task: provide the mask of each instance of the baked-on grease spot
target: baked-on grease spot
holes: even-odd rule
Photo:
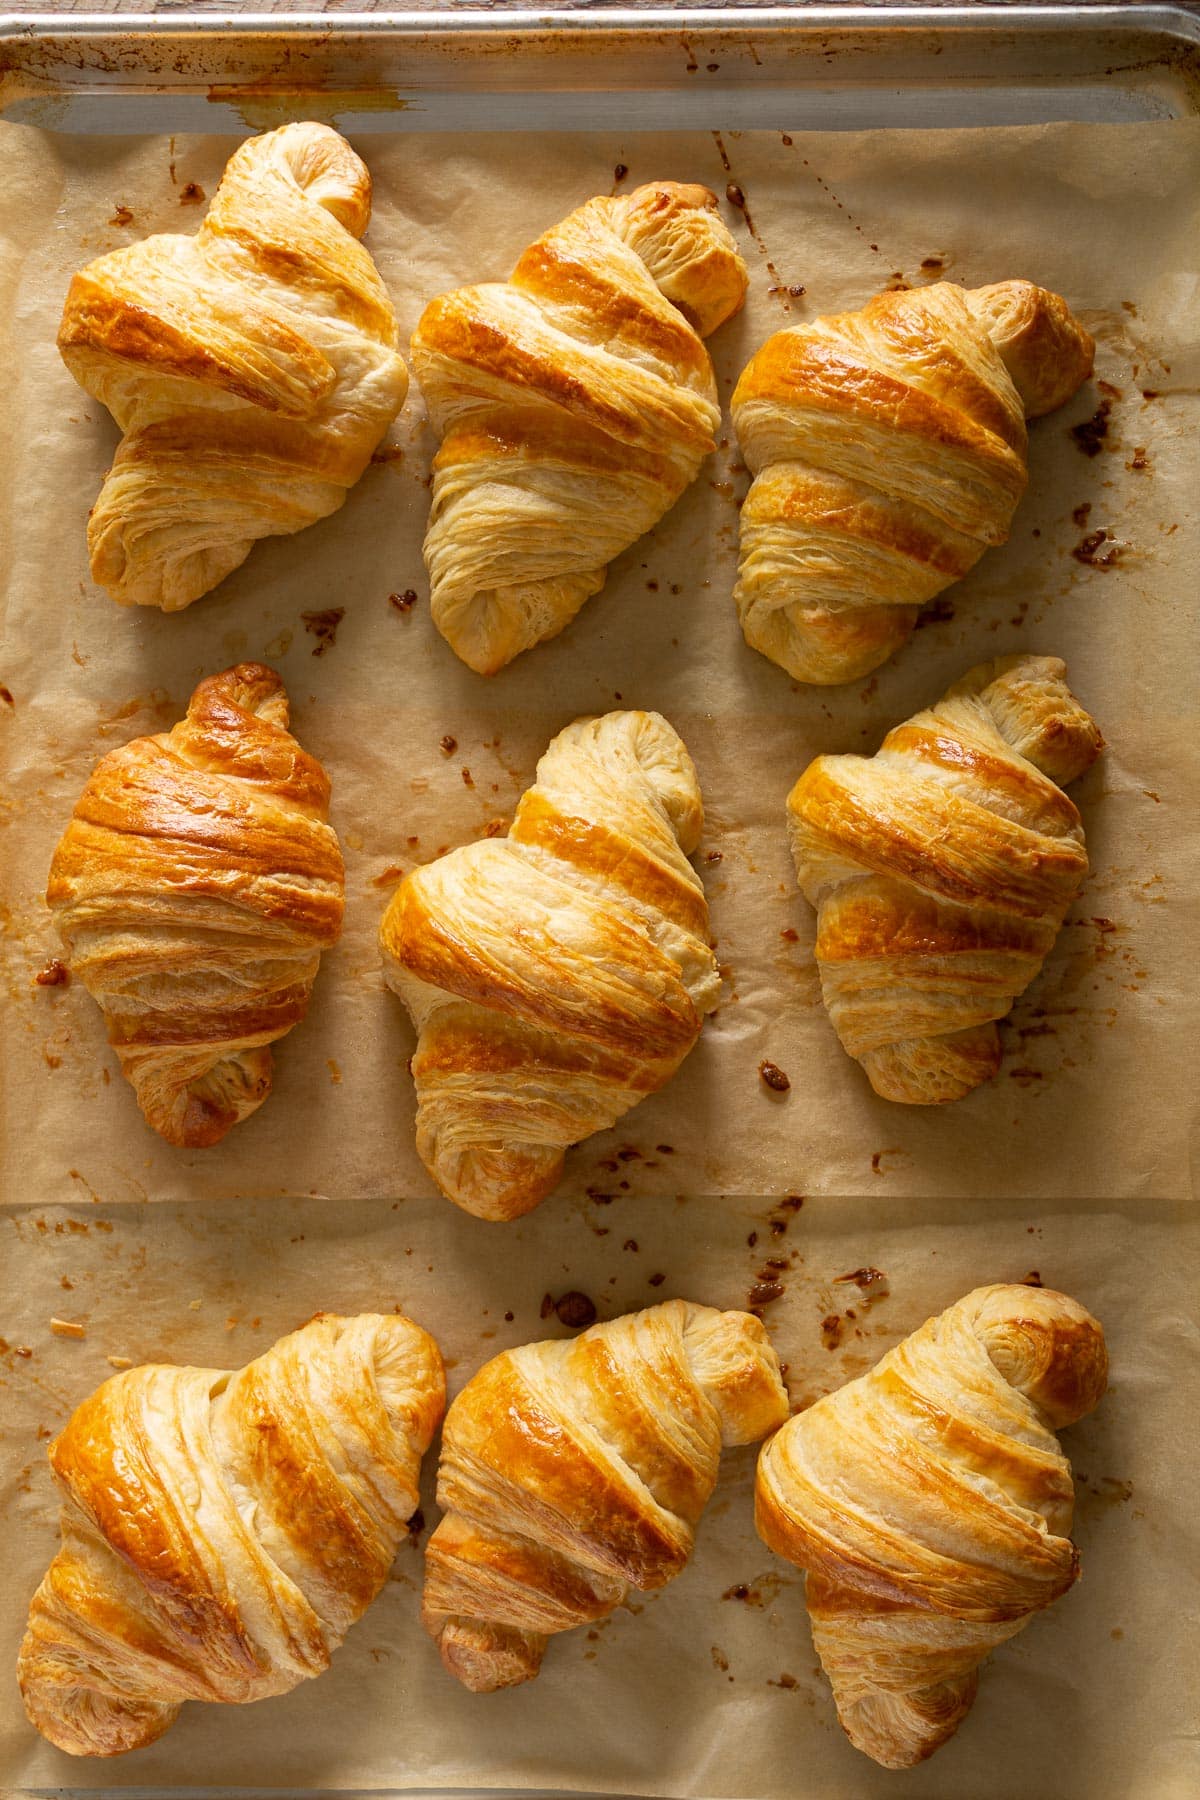
[[[1037,1288],[1042,1288],[1044,1284],[1039,1271],[1035,1269],[1027,1272],[1021,1279],[1021,1285],[1027,1285]]]
[[[1130,472],[1147,472],[1151,466],[1146,447],[1142,446],[1134,449],[1132,456],[1125,466]]]
[[[758,1072],[761,1080],[765,1086],[773,1092],[780,1093],[787,1093],[790,1089],[790,1079],[784,1071],[771,1061],[764,1059],[759,1065]]]
[[[858,1287],[863,1303],[869,1305],[886,1299],[890,1293],[890,1285],[886,1273],[869,1265],[835,1278],[836,1283],[852,1283]]]
[[[444,756],[449,757],[454,754],[458,746],[458,742],[456,738],[449,734],[445,734],[440,741],[440,747]]]
[[[551,1309],[563,1325],[575,1329],[584,1328],[595,1322],[597,1315],[595,1304],[587,1295],[577,1290],[570,1290],[555,1300],[551,1300]],[[544,1300],[542,1317],[547,1316]]]
[[[941,271],[945,266],[946,259],[941,255],[932,255],[922,259],[920,265],[923,271],[931,272]]]
[[[41,987],[52,987],[69,985],[71,979],[69,970],[65,964],[57,959],[52,959],[34,975],[34,983]]]
[[[785,1291],[783,1284],[776,1278],[766,1280],[757,1280],[751,1287],[748,1294],[748,1309],[752,1311],[758,1307],[764,1306],[782,1297]]]
[[[841,1344],[845,1329],[845,1321],[838,1313],[831,1313],[823,1318],[821,1322],[822,1341],[826,1349],[831,1351],[838,1348]]]
[[[939,596],[919,612],[913,630],[920,630],[929,625],[952,621],[955,617],[955,603],[947,596]]]
[[[111,226],[126,227],[134,223],[134,214],[128,206],[122,203],[117,203],[113,213],[108,222]]]
[[[613,175],[614,183],[618,184],[625,180],[629,172],[627,165],[621,163],[617,163],[614,168]]]
[[[782,929],[779,934],[782,939],[789,943],[795,943],[799,941],[799,935],[795,928],[790,926]]]
[[[205,191],[199,183],[189,181],[179,193],[179,204],[184,205],[203,203],[206,198]]]
[[[0,683],[0,701],[10,706],[15,706],[15,699],[10,689],[4,684]]]
[[[710,1653],[714,1667],[720,1672],[727,1672],[729,1668],[729,1660],[722,1650],[716,1645],[712,1645]]]
[[[465,766],[461,768],[460,772],[463,783],[468,789],[473,789],[475,785],[474,779],[469,768]]]
[[[1111,398],[1102,398],[1099,406],[1091,418],[1069,428],[1068,434],[1080,452],[1092,459],[1100,453],[1108,434],[1112,403]]]
[[[775,1681],[769,1678],[767,1684],[785,1690],[795,1690],[799,1685],[796,1677],[785,1671]]]
[[[335,645],[338,628],[345,614],[345,608],[329,608],[311,612],[305,612],[300,615],[305,628],[317,640],[312,653],[314,657],[321,657]]]
[[[652,1287],[658,1287],[664,1284],[666,1278],[664,1273],[660,1272],[656,1272],[648,1278],[648,1284]]]
[[[371,886],[382,888],[394,885],[403,877],[404,872],[402,868],[396,865],[390,865],[372,880]]]
[[[1072,519],[1075,524],[1082,529],[1088,522],[1092,508],[1090,502],[1084,502],[1072,509]]]
[[[418,596],[415,590],[409,589],[402,592],[391,592],[388,597],[388,604],[401,615],[408,615],[417,604]]]
[[[1105,529],[1101,528],[1086,535],[1071,551],[1072,557],[1084,565],[1101,570],[1111,569],[1119,563],[1122,547],[1119,543],[1111,538]]]
[[[332,1085],[341,1085],[343,1079],[342,1072],[339,1065],[335,1059],[329,1058],[327,1064]]]

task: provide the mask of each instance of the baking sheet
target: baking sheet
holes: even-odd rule
[[[756,345],[787,320],[858,303],[889,281],[1026,275],[1067,294],[1097,336],[1102,380],[1032,431],[1031,484],[1008,547],[985,558],[901,655],[869,681],[838,690],[801,689],[742,643],[731,598],[743,472],[730,437],[660,529],[627,552],[569,630],[486,683],[462,666],[431,627],[421,555],[431,441],[415,391],[385,450],[336,517],[292,538],[263,543],[215,595],[174,616],[118,608],[88,581],[83,526],[117,433],[61,366],[53,338],[69,275],[87,257],[156,228],[193,229],[233,145],[231,140],[86,140],[4,129],[4,301],[12,332],[4,504],[11,541],[0,666],[9,802],[6,830],[10,1027],[0,1109],[8,1147],[4,1197],[104,1201],[314,1193],[333,1199],[433,1192],[414,1151],[410,1025],[378,973],[376,925],[400,871],[507,819],[549,737],[574,716],[619,705],[657,706],[679,728],[698,762],[709,818],[701,857],[726,984],[723,1004],[672,1086],[569,1156],[564,1196],[629,1183],[629,1192],[1119,1195],[1183,1193],[1194,1108],[1174,1046],[1197,1012],[1183,926],[1200,750],[1194,689],[1196,513],[1196,241],[1200,124],[1041,128],[998,133],[529,138],[370,140],[376,209],[368,238],[408,333],[427,297],[462,280],[503,275],[532,233],[595,191],[671,173],[741,190],[746,207],[729,209],[753,275],[749,305],[714,341],[723,398]],[[120,740],[170,725],[201,676],[244,656],[271,661],[288,680],[299,738],[329,767],[348,870],[347,933],[322,967],[309,1020],[278,1047],[275,1095],[218,1148],[182,1155],[144,1128],[86,991],[34,984],[56,943],[41,897],[52,849],[94,759]],[[1006,1025],[1000,1078],[950,1109],[903,1109],[878,1099],[838,1045],[818,996],[811,913],[796,890],[783,828],[786,791],[815,753],[874,748],[884,733],[982,658],[1021,648],[1059,653],[1110,744],[1078,789],[1094,871],[1043,973]],[[1108,407],[1100,453],[1085,456],[1069,430]],[[1099,529],[1115,566],[1086,565],[1072,554]],[[765,1057],[792,1079],[782,1100],[758,1078]],[[333,642],[304,621],[344,608]]]
[[[496,1237],[439,1202],[334,1207],[308,1199],[250,1211],[235,1204],[16,1211],[0,1219],[0,1245],[20,1262],[21,1291],[6,1309],[3,1336],[33,1355],[0,1357],[10,1473],[0,1503],[6,1553],[0,1574],[1,1782],[5,1791],[269,1791],[511,1788],[766,1800],[916,1800],[1191,1800],[1200,1782],[1193,1668],[1197,1584],[1193,1486],[1182,1424],[1196,1414],[1195,1229],[1156,1203],[1093,1211],[1031,1210],[1014,1201],[964,1209],[951,1202],[809,1201],[776,1236],[778,1210],[753,1199],[650,1203],[623,1196],[605,1212],[606,1238],[593,1236],[579,1206],[542,1210],[504,1235],[512,1251],[497,1268]],[[604,1318],[679,1293],[719,1305],[743,1305],[767,1254],[786,1261],[783,1296],[764,1309],[797,1404],[859,1372],[900,1336],[980,1281],[1032,1275],[1070,1288],[1107,1323],[1113,1384],[1097,1413],[1063,1436],[1080,1485],[1076,1532],[1084,1574],[1074,1589],[990,1660],[973,1711],[954,1740],[917,1771],[879,1770],[844,1741],[814,1657],[796,1572],[767,1552],[752,1530],[753,1450],[730,1452],[687,1571],[656,1596],[634,1596],[602,1626],[557,1637],[534,1684],[505,1694],[472,1697],[449,1678],[418,1620],[422,1544],[402,1545],[390,1583],[317,1682],[253,1707],[189,1706],[159,1743],[111,1762],[67,1759],[26,1726],[9,1676],[28,1600],[58,1542],[44,1440],[108,1369],[105,1356],[240,1364],[319,1307],[349,1311],[402,1304],[441,1341],[455,1391],[484,1359],[509,1345],[564,1332],[540,1316],[543,1292],[586,1287]],[[849,1275],[868,1263],[887,1275],[890,1295],[866,1307]],[[82,1343],[50,1335],[52,1313],[86,1323]],[[427,1532],[436,1520],[430,1457],[422,1499]]]
[[[1031,483],[1008,546],[986,557],[892,665],[847,690],[802,690],[743,645],[731,602],[742,472],[729,439],[662,527],[623,557],[569,631],[484,684],[432,632],[420,554],[431,446],[415,391],[383,454],[334,520],[263,546],[218,593],[175,618],[119,610],[87,581],[83,523],[117,434],[63,370],[52,343],[63,291],[81,261],[145,231],[195,227],[189,183],[211,194],[233,140],[80,140],[11,127],[0,133],[0,307],[12,347],[0,411],[0,518],[9,537],[3,623],[7,1032],[1,1098],[7,1466],[4,1630],[13,1638],[55,1538],[43,1439],[104,1374],[106,1354],[241,1361],[315,1310],[404,1304],[441,1338],[460,1382],[493,1350],[559,1329],[539,1319],[543,1295],[583,1289],[606,1315],[676,1293],[743,1304],[768,1254],[799,1252],[767,1314],[799,1404],[980,1281],[1040,1272],[1096,1309],[1115,1341],[1114,1393],[1069,1442],[1082,1472],[1082,1586],[994,1660],[970,1724],[925,1770],[886,1777],[843,1744],[814,1662],[796,1584],[749,1531],[750,1452],[732,1456],[692,1569],[642,1610],[556,1644],[540,1681],[520,1694],[472,1700],[446,1679],[416,1620],[416,1551],[319,1685],[249,1710],[192,1709],[160,1744],[112,1766],[68,1762],[31,1735],[5,1688],[3,1780],[27,1786],[517,1787],[695,1795],[1125,1796],[1193,1793],[1194,1707],[1173,1672],[1190,1663],[1183,1586],[1195,1573],[1180,1447],[1196,1414],[1188,1232],[1181,1223],[1196,1112],[1183,1045],[1197,1022],[1188,958],[1197,770],[1194,652],[1197,129],[1181,124],[977,133],[428,139],[364,141],[377,188],[370,242],[407,329],[440,288],[504,274],[529,238],[591,193],[668,174],[741,190],[729,214],[752,271],[749,306],[713,343],[723,398],[767,332],[905,280],[1030,277],[1066,293],[1097,336],[1102,380],[1031,433]],[[519,1225],[486,1227],[436,1198],[412,1151],[411,1029],[378,976],[374,930],[399,871],[508,817],[549,737],[576,714],[624,704],[657,706],[680,728],[699,765],[709,818],[701,859],[728,989],[675,1083],[570,1157],[560,1193]],[[40,897],[53,846],[96,755],[127,737],[171,724],[200,676],[246,655],[271,660],[289,681],[298,735],[329,767],[348,868],[348,933],[323,966],[308,1021],[278,1047],[275,1094],[217,1150],[185,1156],[145,1129],[85,991],[33,982],[56,947]],[[1001,1077],[966,1101],[936,1112],[887,1106],[840,1050],[818,999],[810,914],[794,888],[782,818],[787,788],[815,753],[865,748],[981,658],[1024,648],[1063,655],[1110,748],[1078,788],[1094,872],[1040,980],[1012,1013]],[[839,1276],[867,1264],[887,1272],[892,1297],[850,1322]],[[1068,433],[1108,402],[1107,431],[1090,457]],[[1098,529],[1116,554],[1107,570],[1072,555]],[[326,648],[301,617],[345,609]],[[764,1056],[792,1078],[782,1099],[758,1081]],[[53,1312],[86,1324],[80,1344],[48,1333]],[[721,1601],[740,1582],[764,1603]]]

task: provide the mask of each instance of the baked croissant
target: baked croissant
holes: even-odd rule
[[[339,509],[404,400],[408,382],[393,309],[370,255],[359,242],[370,217],[371,183],[367,169],[345,141],[327,125],[296,122],[248,141],[233,155],[197,235],[161,234],[100,257],[72,279],[57,342],[74,379],[109,409],[124,435],[88,523],[92,576],[120,602],[180,610],[207,592],[244,561],[257,538],[294,533]]]
[[[1025,421],[1063,405],[1091,373],[1094,344],[1060,297],[1021,280],[968,291],[950,283],[879,295],[858,312],[817,319],[773,335],[748,364],[732,397],[732,418],[740,447],[754,478],[741,514],[737,607],[746,641],[801,682],[848,683],[880,665],[909,638],[921,607],[970,570],[988,546],[1003,543],[1027,480]]]
[[[32,1602],[17,1672],[29,1719],[56,1747],[76,1755],[113,1755],[151,1743],[173,1723],[185,1699],[240,1704],[284,1693],[328,1667],[332,1653],[381,1589],[417,1503],[420,1462],[444,1410],[444,1374],[439,1350],[427,1333],[399,1315],[319,1316],[237,1372],[150,1364],[113,1376],[77,1409],[48,1451],[62,1497],[62,1544]]]
[[[720,415],[712,366],[702,340],[741,307],[748,282],[745,266],[707,188],[662,181],[618,197],[592,199],[525,251],[508,282],[467,288],[438,297],[425,310],[411,344],[412,364],[442,443],[434,464],[432,512],[425,543],[434,623],[460,658],[481,674],[493,674],[525,649],[560,632],[604,582],[607,564],[658,522],[690,484],[713,446]]]
[[[826,1007],[845,1050],[862,1063],[876,1093],[890,1100],[926,1105],[958,1099],[995,1074],[1002,1053],[996,1024],[1039,972],[1088,870],[1080,814],[1061,789],[1089,767],[1103,745],[1097,727],[1065,685],[1065,665],[1055,657],[1009,656],[974,668],[935,705],[890,732],[875,756],[821,756],[799,778],[787,800],[792,849],[801,888],[818,913],[816,955]]]
[[[517,1685],[536,1676],[550,1636],[608,1616],[632,1587],[645,1591],[662,1587],[682,1571],[690,1557],[696,1526],[716,1482],[721,1447],[754,1442],[786,1420],[788,1408],[776,1357],[758,1318],[675,1300],[592,1327],[572,1340],[541,1342],[506,1352],[482,1368],[455,1399],[446,1418],[438,1475],[438,1501],[444,1515],[427,1546],[423,1617],[448,1671],[477,1693]]]
[[[1070,1537],[1074,1495],[1071,1471],[1053,1433],[1092,1412],[1106,1388],[1107,1360],[1102,1329],[1076,1301],[1048,1289],[999,1285],[977,1289],[901,1343],[873,1369],[793,1418],[760,1453],[756,1486],[756,1524],[767,1545],[805,1570],[814,1643],[831,1684],[841,1723],[853,1744],[887,1768],[907,1767],[924,1760],[954,1733],[973,1702],[980,1662],[1075,1582],[1079,1561]]]
[[[476,841],[414,871],[399,885],[382,922],[380,937],[386,982],[406,1004],[419,1033],[412,1069],[417,1093],[417,1149],[426,1167],[451,1201],[482,1219],[509,1220],[535,1207],[560,1180],[566,1147],[614,1123],[643,1097],[664,1085],[691,1049],[720,992],[703,887],[687,857],[697,846],[704,818],[693,761],[672,727],[657,713],[626,711],[574,722],[555,738],[538,765],[535,785],[523,795],[507,837]]]
[[[272,1081],[271,1045],[304,1017],[322,951],[338,941],[343,913],[344,874],[337,838],[327,821],[330,787],[322,767],[288,733],[288,696],[278,675],[262,665],[244,663],[199,683],[184,718],[169,733],[135,740],[107,754],[94,769],[52,860],[47,895],[73,971],[103,1008],[110,1038],[148,1124],[175,1146],[209,1147],[266,1100]]]

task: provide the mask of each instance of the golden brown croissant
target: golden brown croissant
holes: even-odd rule
[[[92,772],[53,858],[46,894],[74,972],[103,1007],[111,1041],[146,1119],[168,1142],[185,1147],[212,1146],[267,1098],[272,1080],[271,1044],[304,1018],[322,951],[336,942],[342,925],[344,877],[337,837],[327,821],[330,788],[322,767],[289,735],[287,694],[277,673],[258,664],[242,664],[199,683],[184,719],[167,734],[134,740],[104,757]]]
[[[425,546],[434,622],[460,658],[479,673],[493,674],[525,649],[560,632],[605,580],[606,565],[658,521],[691,483],[713,445],[720,414],[712,368],[702,340],[741,307],[747,284],[746,268],[707,188],[662,181],[620,197],[592,199],[525,251],[508,282],[467,288],[438,297],[425,309],[412,342],[413,366],[442,444],[435,461],[432,511]]]
[[[796,1416],[766,1445],[759,1459],[755,1504],[758,1532],[774,1551],[808,1571],[807,1598],[816,1649],[832,1686],[841,1723],[855,1746],[889,1768],[921,1762],[953,1734],[973,1703],[979,1663],[1074,1583],[1079,1563],[1070,1537],[1074,1495],[1071,1471],[1053,1433],[1090,1413],[1105,1392],[1107,1361],[1102,1329],[1076,1301],[1048,1289],[1000,1285],[977,1289],[901,1343],[872,1370]]]
[[[1089,866],[1079,813],[1061,788],[1088,768],[1103,745],[1098,729],[1065,685],[1065,665],[1058,659],[1025,655],[1003,658],[973,669],[937,704],[890,732],[874,757],[822,756],[796,782],[788,800],[789,828],[800,887],[818,912],[816,955],[825,1003],[844,1048],[861,1062],[876,1092],[888,1099],[925,1105],[960,1098],[995,1073],[1001,1057],[996,1024],[1038,973]]]
[[[284,1693],[325,1669],[347,1631],[381,1590],[417,1500],[420,1463],[443,1412],[443,1363],[433,1339],[401,1315],[320,1316],[238,1371],[147,1365],[113,1376],[77,1409],[48,1451],[63,1498],[62,1544],[33,1600],[17,1670],[29,1719],[47,1739],[70,1754],[113,1755],[150,1743],[171,1725],[186,1699],[240,1704]]]
[[[1020,280],[968,291],[946,282],[914,290],[881,294],[856,313],[816,319],[770,337],[743,372],[731,404],[739,445],[755,478],[741,514],[737,607],[746,641],[800,681],[827,685],[851,681],[880,665],[909,638],[921,607],[971,569],[988,546],[1003,543],[1027,480],[1025,421],[1062,405],[1091,373],[1094,344],[1060,297]]]
[[[786,1420],[788,1408],[776,1358],[758,1318],[676,1300],[590,1328],[573,1340],[541,1342],[506,1352],[480,1369],[455,1400],[446,1418],[438,1475],[438,1500],[444,1514],[427,1548],[423,1617],[448,1670],[474,1692],[516,1685],[536,1676],[550,1635],[608,1616],[631,1587],[657,1590],[681,1572],[690,1558],[697,1523],[716,1482],[721,1447],[754,1442]]]
[[[89,521],[92,576],[119,601],[179,610],[213,588],[244,560],[258,538],[295,532],[339,509],[404,400],[408,382],[391,303],[361,238],[370,217],[371,182],[367,169],[343,139],[327,125],[296,122],[246,142],[234,153],[197,235],[161,234],[101,257],[74,277],[68,294],[57,342],[74,379],[108,408],[125,434]]]
[[[703,1016],[715,1006],[720,988],[702,883],[687,859],[698,843],[704,817],[695,769],[681,740],[661,715],[630,710],[574,722],[555,738],[538,765],[536,784],[523,795],[507,838],[484,838],[417,869],[400,884],[382,922],[380,940],[386,981],[407,1005],[420,1035],[412,1067],[418,1099],[417,1149],[429,1171],[453,1202],[483,1219],[511,1219],[539,1204],[561,1178],[566,1147],[614,1122],[669,1079],[698,1038]]]

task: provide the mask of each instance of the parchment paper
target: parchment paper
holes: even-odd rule
[[[1196,499],[1200,462],[1186,424],[1197,381],[1196,276],[1200,138],[1190,125],[914,134],[525,138],[378,137],[365,142],[377,189],[369,241],[409,332],[428,296],[465,279],[503,276],[528,238],[592,192],[668,173],[741,188],[749,214],[729,208],[753,274],[750,304],[713,342],[723,399],[755,346],[788,319],[859,303],[890,279],[1031,277],[1068,295],[1099,339],[1098,374],[1120,394],[1090,388],[1032,431],[1030,488],[1010,540],[946,596],[954,619],[929,625],[874,679],[837,690],[802,689],[743,644],[733,608],[737,503],[746,482],[730,439],[662,526],[630,551],[569,630],[487,682],[464,668],[432,629],[420,553],[431,446],[415,391],[393,436],[394,456],[370,469],[338,516],[294,537],[262,543],[220,591],[178,616],[118,608],[88,581],[83,528],[117,433],[62,367],[53,339],[69,275],[87,256],[156,228],[192,229],[233,142],[52,138],[15,126],[4,132],[5,302],[11,326],[5,499],[12,538],[1,671],[11,804],[8,832],[10,1028],[1,1094],[13,1198],[130,1200],[315,1193],[333,1199],[433,1192],[413,1149],[412,1030],[378,973],[376,927],[398,872],[507,818],[549,738],[574,716],[623,704],[656,706],[679,728],[698,763],[709,817],[701,855],[727,987],[723,1005],[674,1083],[570,1157],[564,1194],[628,1182],[638,1192],[1133,1196],[1184,1192],[1193,1106],[1175,1046],[1196,1015],[1184,926],[1199,758],[1194,684]],[[172,723],[199,677],[246,655],[272,661],[289,683],[299,738],[329,767],[348,866],[347,933],[322,968],[309,1020],[278,1047],[274,1096],[218,1148],[183,1156],[144,1127],[86,991],[33,985],[56,944],[41,897],[51,853],[91,764],[116,742]],[[1110,747],[1078,790],[1094,872],[1041,978],[1012,1012],[999,1079],[950,1109],[901,1108],[876,1098],[828,1025],[812,959],[813,915],[796,890],[783,828],[786,791],[816,753],[864,749],[980,659],[1020,648],[1060,653]],[[1108,405],[1100,453],[1084,456],[1068,431]],[[1071,552],[1102,529],[1116,566],[1082,565]],[[345,609],[332,645],[305,629],[303,614]],[[782,1101],[758,1077],[765,1057],[792,1079]],[[406,614],[388,602],[410,591],[419,597]],[[610,1167],[626,1145],[642,1157]]]
[[[785,1291],[764,1307],[798,1405],[864,1367],[891,1342],[978,1282],[1039,1274],[1089,1303],[1110,1330],[1115,1383],[1098,1415],[1068,1436],[1080,1473],[1081,1586],[992,1660],[972,1720],[919,1772],[887,1776],[845,1745],[815,1665],[797,1581],[752,1536],[752,1452],[731,1455],[692,1567],[667,1591],[555,1645],[536,1685],[511,1695],[472,1699],[446,1678],[417,1621],[420,1551],[402,1548],[394,1580],[319,1683],[251,1709],[191,1709],[160,1744],[111,1766],[75,1763],[36,1740],[0,1674],[0,1786],[29,1789],[522,1787],[774,1800],[774,1796],[1166,1797],[1195,1792],[1195,1538],[1183,1452],[1196,1420],[1193,1226],[1183,1223],[1196,1111],[1185,1052],[1198,1021],[1190,950],[1195,866],[1196,238],[1200,133],[1173,124],[810,136],[366,138],[377,194],[369,241],[409,331],[427,297],[461,281],[503,276],[531,237],[591,193],[668,174],[742,192],[729,215],[752,268],[750,304],[712,343],[724,400],[752,350],[787,319],[858,304],[890,280],[1032,278],[1066,293],[1098,337],[1101,380],[1031,432],[1031,483],[1008,546],[990,554],[888,668],[846,690],[801,689],[743,645],[731,600],[742,471],[729,438],[666,522],[618,562],[571,629],[484,684],[432,632],[420,554],[431,446],[415,390],[380,459],[332,521],[260,547],[218,593],[175,618],[118,609],[88,581],[83,526],[117,433],[63,370],[52,341],[69,274],[86,258],[144,232],[197,224],[189,182],[211,194],[233,141],[56,138],[11,126],[0,133],[0,311],[11,347],[0,411],[5,571],[0,723],[8,748],[2,1199],[5,1468],[2,1657],[10,1668],[28,1598],[56,1543],[44,1440],[120,1356],[240,1363],[316,1310],[404,1305],[442,1341],[457,1384],[500,1347],[561,1330],[542,1297],[584,1290],[605,1317],[671,1295],[744,1305],[765,1270]],[[619,704],[657,706],[680,728],[699,765],[709,821],[701,857],[728,993],[674,1084],[571,1156],[560,1193],[520,1224],[487,1228],[436,1198],[412,1151],[411,1028],[378,976],[375,927],[399,871],[508,817],[547,740],[573,716]],[[86,992],[32,981],[57,948],[40,898],[50,855],[92,762],[116,742],[173,723],[198,678],[244,655],[271,660],[289,681],[297,734],[329,767],[348,868],[348,932],[323,966],[308,1021],[278,1047],[275,1094],[218,1150],[182,1156],[144,1127]],[[809,911],[795,890],[782,821],[787,788],[816,753],[863,749],[980,659],[1023,648],[1063,655],[1110,748],[1077,790],[1094,871],[1040,979],[1011,1015],[1001,1076],[965,1102],[936,1112],[887,1106],[840,1049],[818,999]],[[850,1271],[883,1269],[891,1296],[863,1309]],[[345,610],[324,653],[303,613]],[[1108,404],[1095,457],[1068,434]],[[791,1076],[781,1099],[758,1080],[764,1056]],[[1108,569],[1071,555],[1099,529]],[[53,1313],[86,1326],[79,1343],[50,1334]]]
[[[4,1317],[3,1413],[13,1439],[3,1503],[0,1784],[6,1792],[245,1789],[299,1791],[498,1787],[767,1800],[1187,1800],[1197,1791],[1194,1631],[1198,1572],[1190,1450],[1196,1407],[1195,1230],[1156,1202],[1093,1211],[866,1200],[809,1200],[777,1237],[761,1200],[644,1202],[624,1195],[605,1212],[606,1238],[593,1237],[584,1206],[546,1208],[497,1239],[437,1200],[388,1205],[298,1200],[249,1211],[234,1203],[12,1212],[0,1220],[0,1239],[22,1276]],[[316,1310],[403,1305],[442,1342],[454,1389],[501,1347],[564,1332],[539,1316],[543,1292],[586,1287],[604,1317],[681,1292],[714,1304],[743,1305],[767,1254],[785,1262],[783,1296],[764,1309],[797,1405],[859,1372],[908,1330],[982,1280],[1040,1278],[1070,1288],[1107,1323],[1113,1385],[1097,1413],[1064,1436],[1076,1468],[1081,1582],[988,1663],[971,1717],[929,1764],[903,1775],[879,1770],[844,1741],[813,1652],[798,1575],[757,1541],[752,1526],[753,1451],[730,1452],[687,1571],[656,1596],[633,1596],[592,1638],[584,1629],[554,1640],[536,1683],[504,1695],[470,1696],[448,1677],[418,1621],[423,1540],[437,1519],[428,1459],[421,1542],[402,1545],[391,1582],[319,1679],[279,1699],[244,1707],[189,1706],[159,1744],[108,1763],[62,1757],[23,1721],[10,1672],[30,1596],[58,1542],[44,1443],[83,1394],[109,1374],[108,1354],[226,1366],[244,1361]],[[890,1296],[866,1307],[849,1275],[869,1263],[888,1277]],[[86,1323],[83,1342],[50,1335],[53,1314]]]

